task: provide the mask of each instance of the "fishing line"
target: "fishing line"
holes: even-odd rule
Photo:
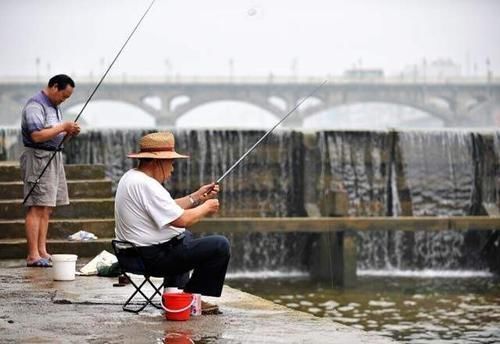
[[[76,123],[92,98],[102,83],[116,61],[121,54],[127,44],[136,31],[156,0],[152,0],[150,4],[140,19],[137,23],[132,31],[129,35],[124,44],[123,44],[113,60],[88,98],[77,116],[74,121]],[[41,178],[47,169],[53,159],[57,153],[61,150],[61,146],[69,139],[70,135],[66,134],[59,144],[56,149],[53,153],[40,174],[24,199],[22,203],[24,204],[32,193],[34,189],[38,184]]]
[[[295,105],[285,116],[270,129],[246,152],[228,169],[223,174],[223,175],[216,180],[215,184],[219,184],[228,174],[232,172],[232,170],[240,164],[242,160],[252,152],[271,132],[280,124],[289,117],[292,113],[296,111],[298,107],[314,94],[318,90],[325,84],[326,84],[328,80],[324,80],[321,84],[316,87],[304,98]],[[209,191],[207,191],[207,195],[208,194],[213,188]]]

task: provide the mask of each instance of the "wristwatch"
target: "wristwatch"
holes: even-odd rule
[[[199,201],[195,201],[195,199],[190,195],[188,195],[188,197],[191,203],[191,206],[194,207],[198,205],[199,203]]]

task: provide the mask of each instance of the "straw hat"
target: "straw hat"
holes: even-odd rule
[[[189,158],[189,156],[183,155],[177,153],[174,148],[175,144],[175,140],[173,134],[170,132],[155,132],[144,136],[139,140],[140,152],[136,153],[132,153],[128,154],[128,158],[141,158],[164,159],[170,159]]]

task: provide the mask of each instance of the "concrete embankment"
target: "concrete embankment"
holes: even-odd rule
[[[138,315],[122,311],[121,305],[132,292],[132,286],[112,287],[117,278],[109,278],[93,276],[77,276],[74,281],[56,282],[52,280],[52,269],[34,268],[23,267],[24,260],[9,261],[0,261],[0,287],[2,291],[2,306],[0,312],[0,342],[19,343],[199,343],[393,343],[389,338],[381,337],[336,323],[328,319],[315,317],[306,313],[295,311],[241,291],[229,287],[225,287],[221,298],[206,298],[207,302],[217,302],[224,314],[192,317],[189,321],[177,322],[165,320],[160,310],[150,307]]]

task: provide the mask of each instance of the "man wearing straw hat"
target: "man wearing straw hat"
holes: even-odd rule
[[[230,255],[229,241],[223,236],[213,235],[195,239],[185,228],[218,211],[219,203],[216,197],[220,187],[214,183],[201,186],[196,192],[181,198],[173,199],[162,183],[169,179],[174,169],[173,164],[175,159],[184,159],[189,157],[175,152],[175,142],[173,134],[169,132],[157,132],[146,135],[140,139],[140,152],[129,154],[129,158],[139,159],[139,167],[127,171],[119,181],[115,198],[115,217],[116,227],[115,231],[117,239],[131,242],[138,246],[147,264],[152,267],[154,274],[168,276],[165,287],[178,287],[188,292],[217,297],[221,294]],[[218,313],[217,306],[202,302],[202,309],[207,313]],[[192,269],[193,273],[189,279],[189,273]]]

